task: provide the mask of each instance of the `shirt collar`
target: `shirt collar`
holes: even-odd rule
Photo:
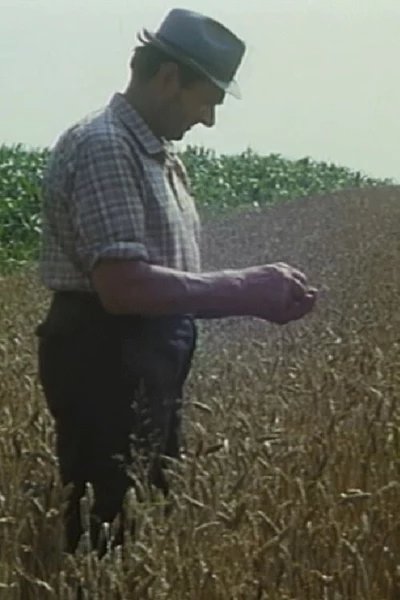
[[[115,93],[110,102],[110,107],[129,131],[137,140],[149,155],[161,155],[165,158],[175,154],[175,150],[173,144],[156,137],[147,124],[139,114],[124,97],[121,93]]]

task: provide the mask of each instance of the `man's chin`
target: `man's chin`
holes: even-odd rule
[[[181,141],[188,132],[190,131],[191,127],[178,131],[170,132],[164,137],[169,141]]]
[[[185,130],[185,132],[175,133],[169,136],[169,141],[181,141],[183,138],[186,132]]]

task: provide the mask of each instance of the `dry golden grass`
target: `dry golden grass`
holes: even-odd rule
[[[175,509],[166,521],[155,502],[138,507],[140,525],[137,539],[128,544],[126,553],[115,551],[100,562],[83,552],[74,559],[62,555],[60,510],[62,500],[53,453],[53,432],[37,380],[34,329],[47,304],[48,296],[37,285],[34,273],[0,280],[0,399],[1,403],[0,534],[0,599],[74,599],[79,583],[87,599],[220,600],[398,600],[400,596],[400,317],[399,307],[400,283],[400,190],[396,187],[343,193],[279,206],[267,211],[242,214],[205,225],[205,267],[212,268],[241,265],[283,259],[302,267],[322,291],[317,312],[302,322],[281,328],[247,319],[203,324],[202,342],[187,389],[191,401],[186,414],[188,448],[186,460],[172,471]]]

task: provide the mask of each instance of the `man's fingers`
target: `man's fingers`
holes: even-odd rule
[[[317,297],[317,290],[314,288],[312,288],[304,294],[300,300],[290,303],[286,309],[282,313],[280,318],[276,322],[283,325],[295,320],[298,320],[302,318],[312,311],[315,305]]]
[[[298,302],[302,301],[306,294],[308,290],[305,284],[298,279],[292,277],[290,284],[290,296],[288,299],[289,307],[293,301]]]
[[[293,304],[288,311],[287,317],[289,321],[293,320],[297,320],[303,317],[312,311],[315,305],[317,297],[317,292],[314,288],[305,294],[301,300]]]
[[[307,278],[305,274],[297,269],[293,269],[291,275],[292,273],[293,278],[294,278],[300,282],[303,286],[307,286]]]

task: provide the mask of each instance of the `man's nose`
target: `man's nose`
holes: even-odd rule
[[[201,117],[200,119],[201,123],[210,128],[214,126],[215,124],[215,108],[212,106],[206,106],[208,107],[203,108],[201,112]]]

